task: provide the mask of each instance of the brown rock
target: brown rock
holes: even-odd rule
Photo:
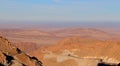
[[[11,46],[10,42],[6,39],[0,36],[0,66],[25,66],[23,65],[30,66],[42,66],[42,64],[38,59],[34,57],[30,57],[30,56],[23,52],[18,48]]]

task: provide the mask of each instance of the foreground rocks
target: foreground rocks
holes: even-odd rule
[[[11,46],[10,42],[6,39],[1,36],[0,37],[0,66],[42,66],[41,60],[40,62],[36,57],[31,57],[22,51],[18,48]]]

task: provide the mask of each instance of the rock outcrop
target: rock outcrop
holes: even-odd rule
[[[41,60],[40,62],[36,57],[31,57],[22,51],[18,48],[11,46],[11,44],[7,39],[2,37],[1,35],[0,38],[0,66],[42,66]]]

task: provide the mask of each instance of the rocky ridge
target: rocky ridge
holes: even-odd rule
[[[18,48],[11,46],[11,43],[5,38],[1,36],[0,37],[0,66],[42,66],[41,60],[40,62],[36,57],[31,57],[22,51]]]

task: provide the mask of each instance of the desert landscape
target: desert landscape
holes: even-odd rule
[[[29,55],[30,56],[34,56],[36,57],[42,62],[43,66],[101,66],[102,64],[105,66],[105,65],[114,66],[118,66],[118,65],[120,62],[120,57],[119,59],[120,53],[119,54],[120,48],[120,38],[118,34],[114,34],[103,30],[92,28],[66,28],[62,29],[58,28],[60,29],[50,30],[52,31],[42,30],[20,29],[2,29],[0,30],[0,34],[8,39],[11,43],[11,45],[19,48]]]
[[[120,66],[120,0],[0,0],[0,66]]]

